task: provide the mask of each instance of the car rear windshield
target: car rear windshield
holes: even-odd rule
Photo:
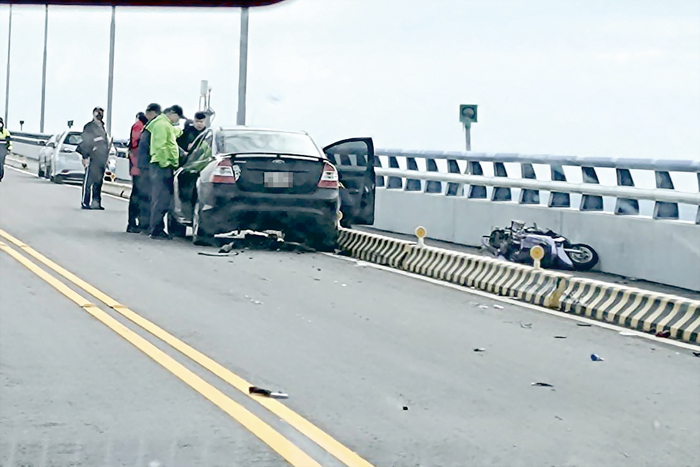
[[[71,133],[66,136],[66,137],[64,141],[64,144],[75,145],[79,145],[82,141],[82,135],[79,133]]]
[[[237,130],[227,131],[223,130],[217,134],[217,147],[219,153],[255,153],[288,154],[317,156],[323,156],[313,141],[308,135],[300,134],[277,132],[251,131],[243,131]]]

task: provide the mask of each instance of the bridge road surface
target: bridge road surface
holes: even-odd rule
[[[557,466],[700,466],[700,361],[690,350],[597,327],[580,327],[576,321],[490,298],[322,254],[249,251],[230,257],[203,257],[197,252],[214,251],[182,240],[164,241],[125,233],[127,202],[105,196],[105,211],[79,210],[80,191],[8,169],[0,188],[0,228],[254,385],[288,393],[290,399],[279,401],[372,466]],[[69,299],[15,258],[18,254],[47,271],[240,405],[322,466],[362,465],[342,462],[261,405],[86,293],[1,236],[6,247],[0,253],[0,465],[274,466],[291,464],[234,418]],[[604,356],[605,362],[591,362],[590,353]],[[554,388],[531,386],[532,382],[549,382]]]

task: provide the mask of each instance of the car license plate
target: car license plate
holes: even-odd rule
[[[264,183],[265,187],[272,188],[288,188],[292,187],[292,172],[265,172],[264,175]]]

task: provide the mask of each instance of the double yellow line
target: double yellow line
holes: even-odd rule
[[[49,273],[27,257],[0,240],[0,249],[13,258],[148,356],[232,417],[292,465],[296,467],[322,467],[316,461],[269,425],[144,338],[124,325],[83,296]],[[248,390],[251,384],[213,360],[149,321],[60,266],[0,228],[0,236],[60,276],[135,324],[161,340],[260,404],[349,467],[374,467],[370,463],[301,416],[277,400],[248,395]]]

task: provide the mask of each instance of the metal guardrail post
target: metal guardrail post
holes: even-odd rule
[[[422,187],[421,180],[417,179],[407,179],[405,189],[405,191],[421,191]],[[415,158],[411,157],[407,157],[407,170],[411,171],[418,171],[418,167]]]
[[[480,185],[470,185],[468,192],[468,198],[473,199],[487,199],[487,191],[486,186]],[[479,161],[468,161],[467,173],[471,175],[483,176],[483,170]]]
[[[442,194],[442,182],[433,180],[426,181],[425,190],[426,193],[435,193]],[[427,169],[428,172],[438,172],[437,162],[433,159],[426,159]]]
[[[539,205],[540,201],[539,190],[527,189],[521,189],[519,204]],[[523,179],[537,179],[534,169],[533,165],[530,163],[521,163],[521,174]]]
[[[403,189],[403,184],[402,179],[399,177],[390,176],[388,179],[387,189]],[[389,156],[389,168],[400,169],[397,158],[394,156]]]
[[[550,192],[550,196],[548,204],[548,207],[555,207],[570,208],[570,197],[569,193],[555,192]],[[554,165],[550,165],[551,169],[551,181],[557,181],[565,182],[567,181],[565,173],[562,165],[556,165],[552,164]]]
[[[385,185],[385,181],[383,176],[379,175],[375,175],[375,183],[376,187],[384,187]],[[376,168],[382,168],[381,161],[379,157],[375,155],[374,158],[373,162],[373,166]]]
[[[491,201],[511,201],[511,189],[507,187],[494,187],[492,193]],[[493,162],[494,176],[499,177],[508,177],[506,169],[504,163],[500,162]]]
[[[617,215],[639,215],[640,210],[639,207],[639,201],[635,199],[623,198],[616,198],[616,204],[614,213]],[[617,181],[617,186],[623,186],[634,187],[635,185],[631,173],[629,169],[621,169],[616,169]]]
[[[679,219],[679,209],[677,203],[673,203],[658,201],[656,200],[653,215],[653,219],[672,219],[676,220]],[[655,171],[656,185],[657,189],[668,189],[673,190],[674,186],[668,171]]]
[[[447,187],[446,196],[463,196],[463,185],[455,183],[448,182]],[[448,173],[461,174],[461,172],[457,161],[452,159],[448,159]]]
[[[604,211],[603,199],[602,196],[590,195],[583,194],[581,199],[580,210],[583,211]],[[582,167],[582,175],[583,183],[599,184],[599,180],[594,167]]]

